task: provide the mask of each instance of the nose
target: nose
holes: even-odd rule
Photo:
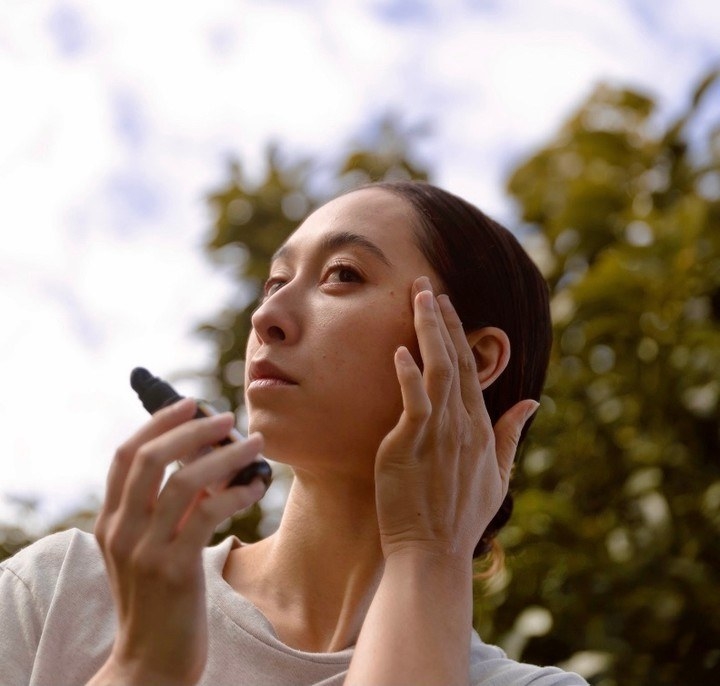
[[[264,344],[279,343],[290,343],[298,337],[299,329],[295,308],[291,306],[291,295],[289,286],[285,286],[262,302],[253,313],[251,319],[252,326],[259,340]]]

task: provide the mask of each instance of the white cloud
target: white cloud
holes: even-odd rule
[[[38,492],[55,508],[89,492],[99,495],[112,451],[145,417],[128,386],[129,370],[139,363],[164,376],[178,370],[200,370],[209,363],[209,347],[189,333],[231,297],[232,287],[199,251],[210,219],[203,196],[225,177],[225,158],[233,152],[255,173],[267,140],[276,139],[292,150],[330,155],[381,113],[394,108],[410,123],[430,121],[434,130],[424,149],[431,151],[439,181],[497,215],[509,213],[501,181],[510,162],[549,135],[601,78],[646,85],[670,104],[682,102],[704,66],[719,56],[720,10],[701,0],[649,3],[624,1],[504,0],[488,4],[436,0],[418,17],[406,14],[413,4],[319,0],[302,2],[213,0],[200,3],[139,2],[109,3],[44,1],[0,4],[0,90],[6,95],[0,115],[0,199],[5,229],[0,250],[0,318],[0,368],[5,388],[0,405],[5,443],[0,458],[3,492]],[[200,383],[181,380],[186,393],[200,392]]]

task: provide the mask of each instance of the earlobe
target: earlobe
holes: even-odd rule
[[[503,330],[496,327],[485,327],[467,334],[467,340],[473,351],[477,366],[478,377],[483,391],[494,382],[506,368],[510,358],[510,342],[508,336]]]

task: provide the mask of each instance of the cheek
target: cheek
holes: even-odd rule
[[[418,347],[411,310],[404,311],[393,302],[391,307],[371,307],[356,317],[351,327],[339,327],[333,334],[328,333],[326,340],[329,344],[323,346],[324,352],[323,356],[324,370],[338,381],[344,378],[348,384],[357,384],[355,391],[361,393],[366,386],[378,396],[379,386],[384,389],[397,387],[397,381],[394,363],[394,355],[397,348],[402,345],[407,346],[412,354],[416,355]]]
[[[253,359],[255,353],[259,347],[254,331],[251,329],[245,348],[245,360],[246,362],[244,372],[244,386],[247,387],[248,381],[248,377],[249,361]]]

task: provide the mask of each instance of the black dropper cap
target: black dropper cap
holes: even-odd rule
[[[138,395],[143,405],[148,412],[152,414],[163,407],[181,400],[183,396],[179,395],[172,386],[160,378],[153,375],[146,369],[141,367],[137,367],[131,371],[130,382],[132,387]]]
[[[153,375],[145,368],[137,367],[131,371],[130,382],[132,387],[137,393],[144,407],[149,413],[153,414],[161,408],[176,402],[183,398],[172,386],[160,378]],[[240,470],[231,480],[227,486],[248,485],[254,478],[259,477],[264,483],[267,488],[270,484],[272,479],[272,470],[269,464],[263,459],[258,459]],[[208,416],[198,408],[196,418]],[[232,439],[226,438],[219,442],[220,446],[229,443]]]

